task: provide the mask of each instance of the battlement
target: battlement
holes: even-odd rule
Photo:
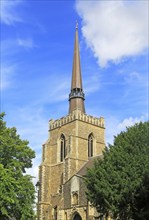
[[[79,110],[75,110],[71,113],[73,114],[68,114],[68,115],[57,120],[55,120],[51,119],[49,122],[49,130],[52,130],[62,126],[75,120],[78,120],[89,123],[93,125],[100,126],[98,127],[103,127],[104,129],[104,118],[102,117],[99,118],[88,115],[83,113]]]

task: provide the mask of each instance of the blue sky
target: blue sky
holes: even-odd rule
[[[85,105],[87,114],[99,117],[104,116],[106,123],[106,143],[112,143],[113,137],[128,126],[132,125],[136,122],[148,120],[148,14],[148,1],[126,1],[120,0],[110,1],[104,0],[100,1],[75,1],[27,0],[12,1],[10,0],[1,0],[1,94],[1,110],[6,113],[7,126],[11,127],[15,126],[22,138],[30,141],[30,145],[36,152],[37,157],[34,161],[34,166],[30,172],[37,177],[37,167],[40,163],[41,159],[41,147],[48,137],[48,120],[52,118],[56,119],[68,114],[68,97],[70,90],[75,28],[76,19],[79,25],[79,33],[81,64],[83,80],[83,85],[86,96]]]

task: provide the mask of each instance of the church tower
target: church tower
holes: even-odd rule
[[[88,216],[92,214],[88,208],[88,204],[80,184],[83,184],[83,180],[80,179],[84,168],[94,159],[101,155],[105,146],[104,137],[104,117],[99,118],[88,115],[85,112],[85,103],[84,105],[85,96],[83,90],[81,70],[78,34],[78,25],[76,25],[75,35],[74,52],[72,73],[71,90],[69,96],[69,111],[68,115],[56,120],[51,119],[49,122],[49,137],[45,144],[43,144],[42,155],[42,162],[39,168],[39,179],[38,186],[39,184],[38,199],[38,220],[76,220],[74,219],[83,220],[89,219]]]

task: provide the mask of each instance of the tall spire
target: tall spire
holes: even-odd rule
[[[73,110],[78,109],[85,113],[84,100],[85,100],[83,91],[82,82],[81,70],[80,59],[79,47],[78,36],[78,23],[76,22],[75,40],[74,49],[73,65],[72,74],[71,91],[71,92],[69,96],[69,113],[72,113]]]

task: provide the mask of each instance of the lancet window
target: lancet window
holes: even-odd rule
[[[62,162],[66,156],[66,140],[64,135],[62,133],[60,140],[60,161]]]
[[[54,209],[54,220],[57,220],[57,206],[55,206]]]
[[[93,155],[93,136],[91,133],[88,137],[88,157],[92,157]]]

